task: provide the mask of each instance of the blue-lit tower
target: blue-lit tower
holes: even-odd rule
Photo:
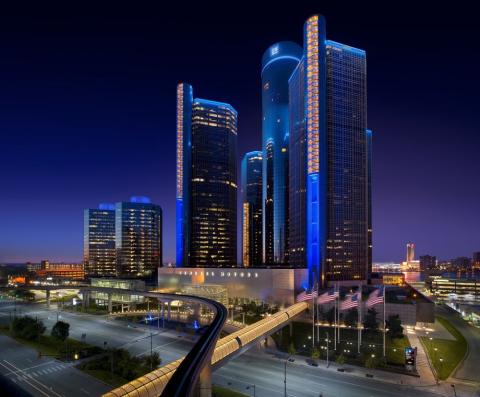
[[[369,162],[369,135],[367,131],[366,56],[364,51],[326,39],[325,18],[315,15],[307,20],[304,26],[304,51],[302,59],[290,78],[290,140],[289,144],[290,168],[289,172],[290,184],[289,198],[290,224],[290,254],[292,266],[306,266],[309,270],[309,286],[337,282],[356,283],[368,280],[371,260],[371,226]]]
[[[237,143],[237,112],[232,106],[226,103],[197,98],[193,99],[192,87],[182,83],[177,86],[177,260],[176,266],[207,267],[234,267],[237,263]]]
[[[263,207],[263,263],[270,266],[281,266],[288,263],[288,154],[289,136],[288,81],[302,55],[302,48],[293,42],[279,42],[268,48],[263,55],[261,76],[262,80],[262,140],[263,162],[263,191],[262,195]]]
[[[373,134],[371,130],[367,129],[366,131],[367,149],[367,192],[368,198],[367,202],[368,222],[368,262],[367,260],[368,268],[368,274],[370,277],[372,270],[372,246],[373,248],[372,235],[373,232],[372,227],[372,186],[371,182],[372,172],[372,142]]]
[[[242,258],[243,266],[248,267],[257,267],[262,265],[262,180],[263,156],[261,151],[253,151],[245,154],[242,160],[241,167],[242,227]]]

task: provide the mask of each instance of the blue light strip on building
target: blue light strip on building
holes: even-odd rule
[[[288,59],[297,61],[297,62],[301,60],[297,57],[286,55],[282,56],[279,56],[272,59],[267,62],[263,67],[261,72],[263,73],[263,72],[267,66],[276,61],[284,59]]]

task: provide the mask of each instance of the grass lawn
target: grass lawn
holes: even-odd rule
[[[337,355],[343,352],[347,362],[356,365],[364,365],[365,357],[374,353],[376,357],[381,357],[383,353],[383,336],[381,332],[372,333],[362,332],[362,353],[358,356],[358,330],[349,328],[342,328],[340,332],[341,343],[337,347]],[[289,326],[285,327],[277,333],[272,336],[282,351],[288,351],[288,346],[293,342],[295,348],[298,354],[310,356],[312,345],[311,337],[312,333],[312,327],[309,323],[293,322],[293,337],[289,337]],[[404,348],[411,345],[406,335],[402,338],[392,340],[387,334],[386,341],[386,352],[387,364],[395,366],[404,366]],[[334,343],[333,328],[327,327],[320,327],[320,358],[326,359],[326,344],[325,340],[328,332],[329,337],[330,359],[335,359],[333,348]]]
[[[214,385],[212,387],[212,397],[247,397],[247,395],[237,392],[220,386]]]
[[[125,379],[115,374],[112,375],[110,371],[101,370],[85,369],[80,369],[84,372],[110,385],[115,388],[119,387],[127,383],[129,382]]]
[[[456,339],[454,340],[437,339],[435,338],[431,340],[427,337],[421,337],[422,342],[426,349],[432,363],[437,373],[439,379],[443,380],[447,379],[452,372],[463,358],[467,351],[467,342],[463,336],[449,321],[442,317],[437,316],[436,320],[441,323],[444,328]]]

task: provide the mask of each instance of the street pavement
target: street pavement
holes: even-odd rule
[[[73,367],[72,363],[65,363],[49,357],[38,357],[37,352],[30,348],[24,346],[12,339],[4,335],[0,335],[0,351],[2,352],[0,360],[0,374],[8,378],[29,393],[35,396],[51,396],[58,397],[81,396],[96,396],[106,392],[111,389],[108,385],[91,377],[83,372]]]
[[[296,359],[294,363],[287,362],[287,396],[292,397],[358,397],[404,397],[408,396],[423,397],[438,397],[440,394],[425,387],[415,388],[409,385],[402,385],[398,381],[386,382],[364,377],[355,376],[337,371],[337,367],[333,365],[328,369],[324,366],[314,367],[307,365],[304,359]],[[277,358],[261,353],[252,351],[236,358],[213,373],[213,383],[230,388],[248,395],[253,395],[253,384],[255,384],[255,397],[284,396],[285,388],[284,380],[285,360]],[[393,379],[397,376],[393,375]]]

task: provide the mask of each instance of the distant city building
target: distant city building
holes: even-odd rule
[[[160,206],[151,203],[147,197],[135,196],[128,202],[122,202],[116,203],[115,210],[116,243],[117,265],[117,276],[124,277],[156,279],[157,270],[162,264],[162,211]]]
[[[85,278],[84,263],[51,263],[47,260],[42,260],[38,268],[32,272],[36,275],[33,277],[40,279],[45,279],[49,278],[56,279],[83,280]]]
[[[288,82],[302,55],[302,49],[298,44],[286,41],[277,43],[269,47],[263,55],[261,75],[262,83],[262,149],[264,154],[263,165],[263,260],[266,265],[286,265],[288,261],[288,188],[289,110],[289,87]]]
[[[289,80],[290,129],[289,138],[290,166],[289,198],[290,212],[289,234],[291,263],[297,266],[307,266],[309,270],[309,285],[318,282],[322,285],[333,282],[355,283],[368,281],[371,265],[371,185],[369,180],[371,167],[371,133],[367,129],[366,57],[365,51],[326,39],[325,19],[315,14],[307,20],[304,27],[304,54]]]
[[[237,266],[237,112],[230,104],[202,99],[193,99],[193,91],[190,85],[182,83],[177,86],[177,218],[176,222],[177,234],[177,246],[176,267]]]
[[[414,261],[414,255],[415,247],[414,243],[408,243],[407,245],[407,249],[406,262],[410,262]]]
[[[116,270],[115,230],[115,208],[114,204],[100,204],[99,209],[84,209],[84,253],[83,258],[85,267],[85,271],[88,276],[116,276]]]
[[[480,270],[480,252],[474,252],[472,256],[472,268],[476,270]]]
[[[423,255],[419,257],[419,261],[420,271],[432,270],[436,268],[437,261],[435,256],[425,255]]]
[[[254,151],[246,153],[242,161],[241,168],[241,185],[242,207],[242,253],[243,265],[249,267],[262,266],[262,165],[263,157],[261,151]]]
[[[472,262],[471,258],[465,257],[458,257],[454,259],[451,262],[455,270],[461,270],[459,271],[466,270],[470,270],[472,266]]]

